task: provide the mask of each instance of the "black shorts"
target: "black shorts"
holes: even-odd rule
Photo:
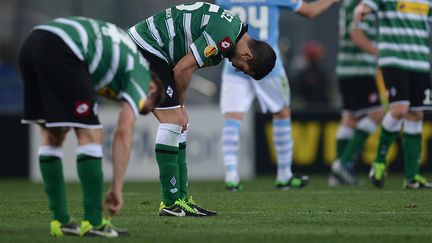
[[[410,110],[432,110],[432,92],[430,73],[408,71],[397,68],[383,67],[382,70],[383,75],[386,85],[387,90],[389,90],[389,100],[390,106],[400,104],[407,104],[410,106]]]
[[[358,76],[360,77],[347,78],[339,79],[339,88],[342,96],[343,104],[343,109],[352,113],[356,116],[361,116],[367,114],[369,111],[377,109],[382,109],[379,95],[376,83],[374,77],[368,76]]]
[[[144,57],[150,64],[150,70],[155,73],[156,73],[159,78],[162,82],[166,88],[166,95],[164,99],[160,105],[155,109],[171,109],[180,107],[180,103],[177,90],[175,85],[173,69],[167,62],[151,53],[141,48],[139,48],[141,52]]]
[[[100,128],[102,127],[97,116],[97,105],[91,77],[88,70],[88,64],[77,57],[63,41],[60,37],[47,31],[41,30],[34,30],[25,41],[20,50],[19,63],[24,83],[24,102],[23,123],[44,123],[48,127],[67,127]]]

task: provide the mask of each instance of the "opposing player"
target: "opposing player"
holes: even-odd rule
[[[369,135],[375,132],[384,114],[375,80],[378,50],[376,46],[376,42],[378,33],[377,18],[375,14],[369,15],[358,24],[354,24],[353,18],[355,6],[360,2],[357,0],[345,0],[341,6],[339,16],[339,29],[340,33],[339,44],[339,52],[337,58],[336,72],[343,103],[343,108],[341,121],[337,133],[337,159],[331,164],[331,173],[329,179],[329,185],[338,185],[343,184],[356,185],[358,181],[353,168],[357,153],[362,149]]]
[[[389,147],[400,133],[403,126],[402,147],[404,152],[405,180],[404,187],[408,189],[428,188],[432,186],[426,179],[419,174],[423,112],[431,109],[432,99],[430,75],[430,52],[429,41],[430,29],[429,20],[432,15],[432,1],[425,1],[409,0],[399,1],[365,0],[355,8],[355,20],[358,22],[373,11],[379,14],[379,56],[378,63],[382,70],[389,94],[389,111],[384,115],[376,158],[369,175],[374,186],[380,188],[384,187],[384,180],[386,169],[386,157]]]
[[[156,139],[156,159],[159,167],[162,199],[159,215],[164,216],[200,216],[214,215],[217,213],[201,207],[188,197],[188,182],[186,156],[186,143],[188,119],[184,105],[185,93],[193,73],[196,69],[220,63],[224,58],[228,58],[236,69],[259,80],[265,76],[273,69],[276,57],[272,48],[264,42],[254,40],[246,32],[248,27],[242,23],[239,18],[228,11],[216,5],[202,2],[197,2],[192,4],[183,4],[166,9],[132,27],[129,31],[130,36],[141,48],[141,52],[150,62],[151,69],[156,72],[167,87],[166,91],[167,97],[161,105],[155,109],[154,113],[160,122]]]
[[[103,128],[98,119],[98,105],[95,98],[96,94],[112,99],[118,100],[121,104],[121,109],[113,140],[112,154],[113,158],[113,181],[111,190],[107,193],[104,202],[106,208],[113,214],[118,213],[123,205],[123,180],[127,165],[131,148],[131,139],[136,116],[150,112],[162,100],[164,88],[156,76],[151,77],[148,62],[144,59],[134,43],[126,33],[113,24],[93,19],[81,17],[56,18],[46,24],[35,26],[21,48],[19,60],[24,83],[24,106],[23,123],[36,123],[40,125],[42,133],[42,143],[38,152],[40,168],[52,215],[50,234],[58,237],[68,234],[88,236],[116,237],[126,235],[127,232],[113,228],[110,222],[102,217],[103,181],[102,166],[103,146]],[[62,167],[62,147],[66,134],[72,127],[78,140],[77,154],[77,169],[83,193],[84,218],[80,226],[72,221],[68,209]]]
[[[217,0],[216,3],[228,9],[249,25],[249,32],[252,37],[268,43],[276,50],[277,56],[276,65],[272,72],[261,81],[256,82],[253,76],[249,77],[240,73],[226,61],[222,76],[221,99],[220,103],[221,111],[224,115],[224,124],[222,133],[223,151],[223,157],[226,170],[225,185],[228,190],[235,191],[241,188],[240,180],[237,168],[238,162],[238,155],[241,120],[249,109],[254,99],[258,98],[262,112],[271,112],[273,117],[273,140],[275,144],[277,155],[277,171],[276,188],[280,189],[299,188],[305,186],[308,182],[308,176],[294,176],[291,169],[293,143],[291,134],[290,103],[290,96],[288,80],[283,67],[278,47],[280,10],[285,8],[305,17],[312,18],[323,12],[339,0],[321,0],[311,3],[294,0],[268,0],[258,1],[248,0],[244,1],[228,0]]]

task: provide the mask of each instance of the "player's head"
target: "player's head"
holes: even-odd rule
[[[162,102],[165,97],[165,88],[162,82],[155,73],[152,73],[152,79],[149,85],[148,93],[148,97],[140,107],[140,114],[144,115],[150,112]]]
[[[241,71],[257,80],[264,78],[274,68],[276,59],[276,55],[273,49],[270,45],[265,42],[253,39],[246,32],[243,37],[237,42],[233,56],[229,58],[233,65],[237,71]]]

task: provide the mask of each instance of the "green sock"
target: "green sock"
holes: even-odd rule
[[[161,189],[162,201],[165,205],[169,206],[173,205],[175,201],[179,199],[179,187],[180,189],[179,182],[179,149],[180,148],[162,144],[156,144],[155,153],[156,151],[156,159],[158,164],[160,176]]]
[[[70,217],[68,211],[64,180],[62,166],[62,162],[61,158],[53,156],[39,155],[40,168],[43,179],[45,192],[47,193],[49,202],[49,207],[52,213],[52,218],[61,222],[62,223],[67,223],[70,221]]]
[[[187,199],[188,191],[188,178],[186,158],[186,142],[184,142],[179,144],[179,157],[178,162],[179,160],[179,165],[180,191],[180,198],[182,198]]]
[[[386,156],[389,148],[396,138],[399,133],[400,132],[391,132],[382,127],[378,145],[377,149],[377,153],[376,157],[375,162],[380,163],[386,163]]]
[[[84,220],[88,220],[93,226],[99,226],[102,222],[102,209],[103,187],[103,179],[102,162],[102,158],[98,157],[94,157],[84,154],[79,154],[77,157],[77,168],[83,194]]]
[[[420,166],[421,141],[421,134],[408,134],[404,133],[402,139],[402,144],[404,153],[404,157],[405,177],[408,179],[412,179],[415,175],[419,174]]]
[[[342,155],[350,140],[348,139],[337,139],[336,150],[336,154],[337,158],[340,158]]]
[[[345,149],[340,157],[341,163],[345,165],[352,165],[354,162],[356,158],[357,153],[362,150],[366,141],[369,136],[369,133],[359,129],[356,129],[353,137],[349,142]]]

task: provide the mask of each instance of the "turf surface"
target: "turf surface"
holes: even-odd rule
[[[128,238],[116,239],[65,237],[60,240],[52,238],[48,235],[50,214],[47,208],[47,200],[41,184],[12,180],[0,180],[0,242],[118,242],[271,242],[432,242],[432,190],[424,190],[410,191],[401,189],[402,176],[390,175],[383,190],[374,189],[363,176],[364,185],[359,187],[343,187],[331,188],[327,187],[325,176],[312,176],[311,184],[306,188],[300,190],[280,191],[273,190],[273,178],[262,178],[244,182],[244,190],[236,193],[225,191],[221,182],[205,182],[191,181],[190,192],[201,205],[220,212],[220,216],[201,218],[162,218],[157,215],[159,202],[159,186],[157,182],[127,183],[125,187],[125,206],[121,214],[113,219],[113,223],[121,228],[128,228],[132,235]],[[72,216],[78,220],[82,214],[81,207],[81,192],[78,184],[67,184],[68,198]]]

